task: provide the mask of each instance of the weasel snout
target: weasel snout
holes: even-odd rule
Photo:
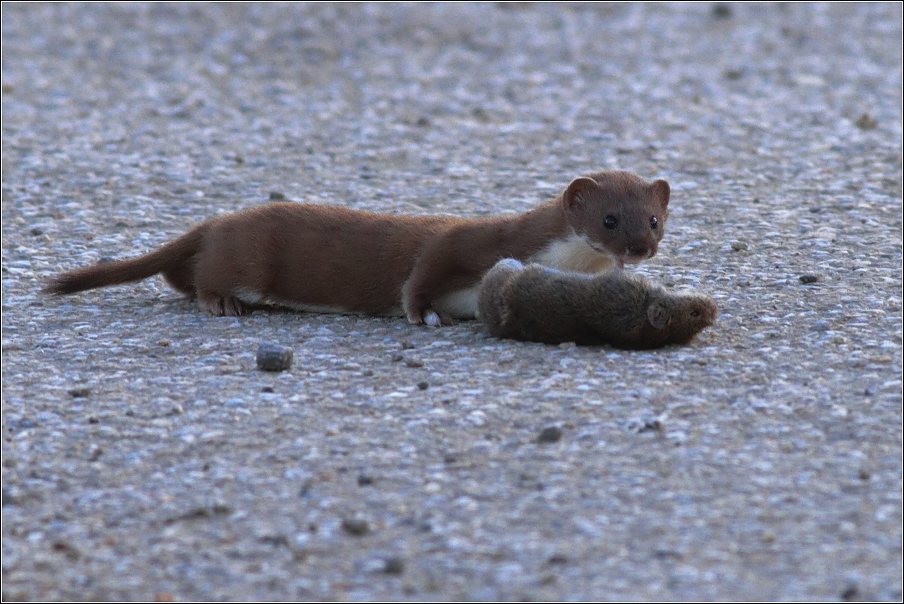
[[[639,264],[655,255],[656,251],[656,246],[635,245],[627,247],[622,258],[625,263],[630,264]]]

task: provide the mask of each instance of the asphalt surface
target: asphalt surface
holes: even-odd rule
[[[902,4],[652,5],[2,4],[2,587],[4,600],[901,600],[902,594]],[[521,343],[488,338],[476,321],[433,330],[392,319],[271,312],[214,319],[156,279],[62,298],[45,298],[38,290],[57,271],[149,251],[209,217],[281,198],[398,213],[486,215],[524,211],[555,194],[577,175],[611,167],[672,183],[671,214],[658,257],[636,270],[658,281],[711,294],[722,314],[692,345],[645,352]],[[255,367],[260,343],[290,347],[291,369],[270,374]]]

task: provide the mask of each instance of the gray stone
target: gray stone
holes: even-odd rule
[[[537,442],[544,443],[554,443],[562,439],[563,433],[560,428],[554,426],[545,428],[541,431]]]
[[[262,343],[257,350],[256,360],[258,369],[265,371],[276,372],[287,370],[292,366],[293,352],[291,348],[277,344],[269,343]]]

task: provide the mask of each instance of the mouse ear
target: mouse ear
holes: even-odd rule
[[[652,192],[654,197],[659,203],[662,209],[666,211],[670,198],[670,187],[667,181],[660,179],[652,182]]]
[[[577,208],[584,207],[589,199],[590,194],[600,187],[592,178],[580,177],[573,180],[567,187],[563,196],[563,203],[565,211],[571,211]]]
[[[670,309],[661,301],[659,302],[655,302],[648,307],[647,312],[647,318],[652,326],[657,329],[663,329],[670,319]]]

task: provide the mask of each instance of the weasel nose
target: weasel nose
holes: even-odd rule
[[[650,249],[644,245],[629,245],[626,250],[628,255],[634,257],[646,257],[650,254]]]

